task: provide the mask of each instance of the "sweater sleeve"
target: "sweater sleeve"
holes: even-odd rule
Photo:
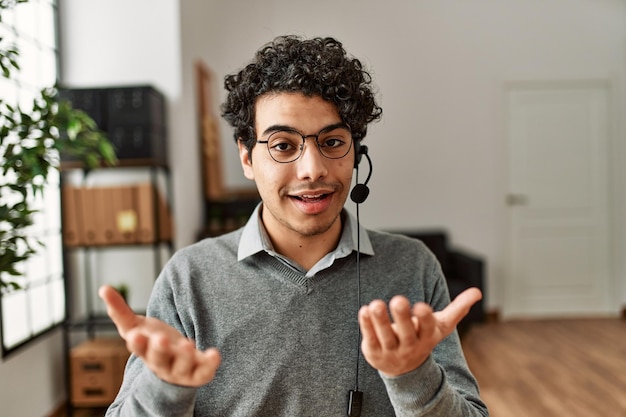
[[[125,369],[123,382],[117,397],[106,413],[106,417],[135,417],[139,416],[154,417],[193,417],[197,388],[177,386],[166,382],[157,377],[144,363],[140,358],[132,354]],[[156,281],[148,304],[147,315],[157,318],[169,324],[188,337],[193,337],[188,335],[180,321],[176,308],[173,292],[169,280],[167,266]]]
[[[381,375],[386,387],[397,417],[427,416],[432,417],[484,417],[488,416],[487,408],[478,396],[477,392],[473,394],[469,391],[460,390],[451,384],[445,372],[431,356],[420,368],[400,376],[391,378]]]
[[[400,376],[388,377],[380,374],[386,388],[397,417],[485,417],[489,415],[486,405],[480,398],[478,385],[467,365],[462,349],[458,333],[455,331],[437,345],[430,356],[419,368]],[[430,273],[425,278],[427,301],[436,312],[443,309],[450,301],[447,285],[440,268],[438,264],[434,264]]]
[[[138,416],[155,417],[189,417],[193,416],[195,400],[197,389],[172,385],[161,380],[150,370],[144,366],[142,360],[133,356],[129,362],[124,377],[124,383],[115,401],[106,412],[106,417],[134,417]]]

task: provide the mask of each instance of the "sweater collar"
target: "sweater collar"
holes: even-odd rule
[[[238,262],[261,251],[265,251],[271,254],[275,253],[268,238],[260,217],[260,213],[262,208],[262,203],[259,203],[243,229],[238,248]],[[344,208],[342,212],[342,216],[344,220],[343,231],[338,245],[332,253],[336,259],[349,255],[352,251],[357,251],[357,235],[359,232],[359,226],[354,216]],[[360,250],[361,254],[370,255],[375,255],[366,229],[360,225]]]

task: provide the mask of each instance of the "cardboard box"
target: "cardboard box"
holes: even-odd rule
[[[74,406],[83,407],[106,406],[113,402],[120,388],[124,370],[129,354],[124,341],[118,338],[97,338],[85,342],[73,348],[70,353],[72,389],[71,394],[71,401]]]

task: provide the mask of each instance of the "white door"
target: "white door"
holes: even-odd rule
[[[611,297],[612,285],[610,262],[608,197],[609,181],[608,153],[609,123],[609,84],[601,81],[581,81],[557,83],[515,83],[507,87],[509,157],[510,169],[508,202],[510,214],[510,247],[507,284],[503,317],[546,317],[616,313]]]

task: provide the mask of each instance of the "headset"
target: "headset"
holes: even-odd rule
[[[352,201],[357,204],[357,211],[358,209],[358,204],[362,203],[366,200],[368,196],[370,191],[367,185],[371,177],[372,173],[372,162],[370,157],[368,154],[368,150],[367,146],[355,143],[355,148],[356,152],[354,168],[356,169],[356,183],[351,191],[350,196]],[[368,174],[364,183],[358,183],[358,175],[359,171],[358,166],[363,156],[365,156],[368,162],[369,168]]]
[[[373,168],[371,159],[368,154],[368,147],[355,142],[355,160],[354,167],[356,170],[356,183],[350,194],[351,199],[356,205],[357,235],[356,274],[357,296],[357,312],[360,307],[360,230],[359,205],[367,199],[370,191],[367,185],[371,177]],[[363,402],[363,392],[359,390],[359,373],[360,345],[361,335],[360,326],[358,326],[358,331],[356,351],[356,361],[355,384],[354,389],[348,391],[348,396],[347,417],[359,417],[361,414],[361,410]],[[362,183],[358,183],[359,165],[363,155],[366,157],[369,167],[369,171],[365,181]]]

